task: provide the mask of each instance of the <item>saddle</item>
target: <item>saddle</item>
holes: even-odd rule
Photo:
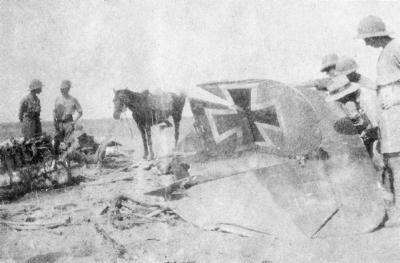
[[[149,104],[152,110],[163,111],[167,111],[171,110],[172,106],[173,100],[171,93],[165,92],[159,90],[152,93],[148,92],[148,96]]]
[[[152,93],[148,91],[144,91],[144,92],[147,96],[149,105],[152,111],[152,114],[153,122],[158,124],[163,122],[167,122],[167,120],[172,110],[173,100],[172,94],[170,93],[158,90]]]

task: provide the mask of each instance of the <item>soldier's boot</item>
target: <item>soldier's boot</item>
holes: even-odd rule
[[[395,156],[393,157],[389,157],[388,162],[392,172],[393,180],[392,179],[393,186],[394,204],[388,209],[387,213],[388,217],[388,221],[385,223],[385,227],[396,227],[400,226],[400,156]]]

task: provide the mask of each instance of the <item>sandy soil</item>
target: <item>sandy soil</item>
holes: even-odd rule
[[[400,262],[400,228],[385,229],[369,234],[337,238],[319,239],[290,243],[271,236],[244,237],[229,233],[202,230],[176,217],[171,220],[149,222],[122,230],[113,226],[109,212],[104,212],[106,207],[113,208],[115,199],[118,195],[125,195],[137,200],[154,204],[165,205],[163,198],[142,195],[147,191],[168,183],[172,178],[167,175],[158,175],[155,169],[147,171],[139,167],[126,172],[113,172],[96,175],[93,170],[85,170],[81,172],[97,180],[82,185],[44,192],[31,193],[16,202],[1,205],[0,209],[3,219],[16,222],[30,221],[34,223],[59,222],[68,221],[68,225],[49,229],[41,228],[34,230],[18,230],[5,226],[1,226],[0,243],[0,262]],[[122,180],[110,183],[101,183],[112,178],[117,179],[127,175],[133,175],[127,180]],[[102,233],[106,233],[111,239],[106,238]]]

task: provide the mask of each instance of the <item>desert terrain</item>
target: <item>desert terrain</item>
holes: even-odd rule
[[[173,181],[173,175],[165,175],[142,159],[142,143],[135,124],[126,120],[121,121],[107,120],[83,121],[84,128],[98,139],[111,138],[124,144],[119,150],[126,154],[121,163],[121,167],[99,171],[92,167],[83,167],[79,173],[86,178],[81,184],[64,188],[30,193],[12,202],[6,202],[0,205],[0,216],[4,223],[0,227],[0,262],[180,262],[323,262],[400,262],[400,228],[384,228],[372,233],[353,236],[288,241],[272,235],[259,235],[250,237],[224,232],[203,230],[184,220],[167,207],[167,202],[161,197],[143,195],[148,191],[165,186]],[[2,129],[3,139],[12,135],[18,136],[18,125],[9,124]],[[192,121],[189,117],[182,121],[181,136],[185,136],[191,128]],[[51,123],[44,123],[47,133],[52,133]],[[169,129],[169,138],[173,138],[173,129]],[[152,130],[157,133],[156,126]],[[155,147],[160,144],[154,143]]]

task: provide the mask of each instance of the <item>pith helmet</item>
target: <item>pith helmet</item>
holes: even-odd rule
[[[363,39],[373,37],[384,36],[388,36],[392,34],[394,32],[390,32],[386,30],[386,28],[385,24],[382,20],[382,19],[376,16],[370,15],[361,20],[358,27],[358,35],[355,37],[358,38]]]
[[[338,61],[336,65],[336,71],[338,75],[347,75],[351,73],[356,71],[358,68],[358,66],[356,62],[353,58],[347,57],[341,57]]]
[[[340,75],[333,78],[332,84],[327,87],[328,89],[329,94],[324,101],[328,102],[335,101],[340,99],[360,89],[359,88],[359,87],[352,84],[345,75]]]
[[[34,90],[41,89],[43,87],[43,83],[39,80],[37,79],[33,79],[30,84],[29,87],[29,88],[31,91]]]
[[[336,66],[336,64],[338,60],[338,56],[335,54],[329,54],[325,56],[324,56],[322,60],[321,71],[321,72],[325,71],[328,67]]]
[[[63,80],[61,84],[60,89],[64,89],[71,88],[72,84],[70,80]]]

